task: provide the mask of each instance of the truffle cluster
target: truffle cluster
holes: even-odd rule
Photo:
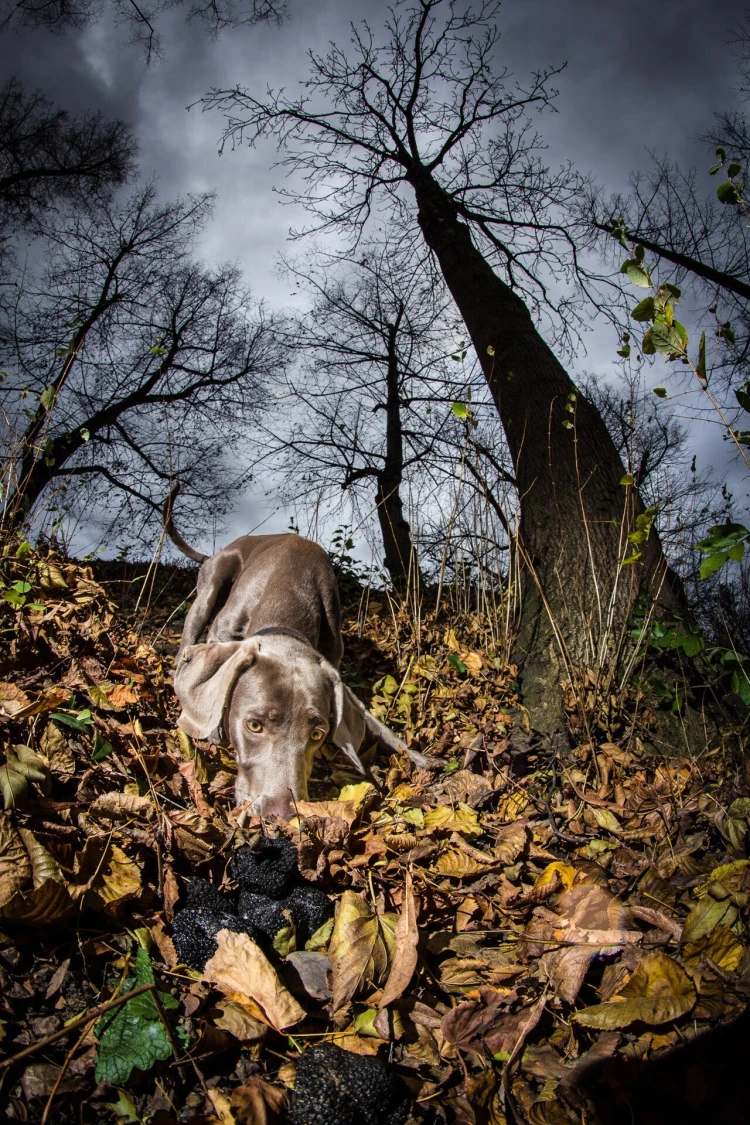
[[[297,1063],[294,1090],[290,1097],[290,1117],[294,1125],[403,1125],[408,1115],[411,1098],[403,1081],[381,1060],[375,1057],[355,1055],[330,1042],[320,1044],[305,1051]]]
[[[173,941],[180,960],[190,967],[201,970],[218,949],[215,936],[222,928],[246,933],[265,947],[271,946],[279,931],[294,923],[297,947],[302,949],[310,937],[333,915],[333,906],[325,893],[303,880],[299,872],[296,848],[289,840],[264,838],[259,848],[253,849],[246,845],[236,850],[229,864],[229,875],[241,888],[236,902],[204,879],[194,878],[186,885],[186,907],[174,916]]]

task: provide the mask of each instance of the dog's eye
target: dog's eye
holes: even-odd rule
[[[248,728],[252,733],[261,733],[263,730],[263,725],[260,721],[253,719],[249,719],[245,722]]]
[[[326,731],[321,728],[316,728],[312,731],[311,738],[312,740],[317,742],[323,739]]]

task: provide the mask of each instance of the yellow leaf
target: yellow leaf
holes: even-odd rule
[[[221,929],[216,936],[218,950],[206,964],[203,975],[205,980],[214,984],[234,1001],[243,996],[257,1006],[270,1026],[279,1032],[300,1022],[307,1014],[282,984],[274,968],[259,947],[248,935]]]
[[[641,1022],[651,1025],[660,1025],[679,1018],[691,1010],[696,1000],[696,992],[691,980],[681,967],[667,955],[660,952],[654,952],[645,955],[624,988],[608,1002],[587,1008],[574,1014],[573,1019],[585,1027],[610,1030],[627,1027],[636,1022]]]
[[[500,820],[506,823],[511,823],[519,819],[530,805],[530,802],[525,793],[519,789],[502,797],[497,806],[497,815]]]
[[[720,924],[731,926],[738,917],[738,911],[729,897],[718,901],[706,894],[691,910],[686,920],[683,931],[683,942],[695,942],[711,933],[716,926]]]
[[[557,874],[560,878],[564,889],[567,890],[572,886],[576,875],[576,869],[570,865],[560,861],[555,861],[548,864],[535,881],[535,886],[540,887],[546,885],[554,880]]]
[[[750,861],[746,859],[736,860],[713,869],[704,882],[695,889],[695,896],[700,898],[706,895],[713,884],[718,883],[724,884],[728,892],[736,892],[740,890],[740,886],[744,872]]]
[[[592,809],[597,825],[602,829],[616,835],[622,831],[621,825],[611,810],[605,808],[595,807]]]
[[[725,972],[732,973],[737,969],[744,956],[744,946],[726,924],[721,923],[716,926],[711,933],[704,952],[706,957]]]
[[[446,630],[443,640],[446,646],[453,651],[458,652],[461,646],[458,641],[455,630],[451,628]]]
[[[468,672],[475,677],[479,675],[483,666],[483,662],[481,654],[475,651],[472,651],[461,654],[460,658],[466,666]]]
[[[338,800],[342,802],[353,802],[357,810],[366,804],[370,799],[376,795],[375,787],[369,782],[365,781],[359,783],[344,785],[339,793]]]
[[[470,837],[482,835],[482,831],[476,811],[469,806],[462,803],[454,807],[448,806],[440,806],[427,812],[424,816],[424,827],[429,831],[436,831],[457,832],[462,835]]]
[[[362,896],[351,890],[346,890],[339,901],[328,953],[332,968],[332,1012],[337,1011],[354,996],[367,977],[368,969],[372,961],[379,935],[378,921]]]
[[[96,872],[88,884],[83,900],[87,906],[112,913],[123,900],[135,897],[141,891],[141,876],[139,866],[120,848],[112,843],[107,849],[104,856],[97,866]]]
[[[208,1096],[216,1116],[213,1119],[221,1125],[238,1125],[232,1112],[229,1100],[218,1089],[208,1089]]]

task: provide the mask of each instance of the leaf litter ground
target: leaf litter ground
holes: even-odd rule
[[[170,933],[188,881],[195,874],[232,890],[226,868],[235,847],[259,842],[261,826],[232,807],[234,768],[231,750],[188,740],[178,729],[169,669],[194,571],[159,569],[160,596],[145,617],[122,607],[149,584],[115,583],[110,563],[103,586],[86,566],[23,550],[4,556],[0,700],[4,761],[0,769],[0,1009],[2,1105],[9,1121],[139,1121],[266,1125],[287,1120],[287,1095],[301,1051],[323,1041],[389,1062],[414,1096],[410,1122],[569,1123],[694,1120],[743,1121],[750,963],[747,949],[749,776],[719,743],[693,759],[658,756],[648,740],[653,718],[636,692],[609,707],[607,721],[582,723],[571,701],[572,747],[531,739],[515,679],[483,614],[425,613],[419,626],[380,597],[355,606],[347,619],[344,676],[381,718],[444,767],[430,772],[368,748],[369,781],[349,774],[326,748],[315,768],[310,797],[290,825],[261,830],[285,834],[298,848],[300,872],[330,896],[337,913],[302,949],[286,919],[271,948],[224,929],[204,972],[179,965]]]

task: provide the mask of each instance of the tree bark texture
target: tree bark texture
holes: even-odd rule
[[[377,510],[384,548],[384,562],[395,588],[402,591],[406,588],[410,579],[415,577],[417,564],[410,525],[403,513],[403,503],[400,491],[403,480],[403,439],[397,341],[403,306],[395,324],[388,326],[388,362],[386,374],[387,389],[385,409],[386,413],[386,446],[383,467],[377,474]]]
[[[641,547],[642,559],[637,565],[619,565],[629,551],[626,537],[642,507],[635,488],[622,486],[624,467],[597,409],[581,394],[537,330],[523,301],[500,279],[473,242],[468,226],[459,220],[452,202],[427,171],[410,174],[419,209],[419,223],[425,240],[434,253],[474,345],[510,447],[520,501],[518,545],[523,563],[522,600],[517,649],[524,703],[531,712],[532,727],[544,733],[562,728],[560,682],[574,666],[599,666],[611,659],[636,596],[644,588],[671,609],[683,608],[655,531]]]

